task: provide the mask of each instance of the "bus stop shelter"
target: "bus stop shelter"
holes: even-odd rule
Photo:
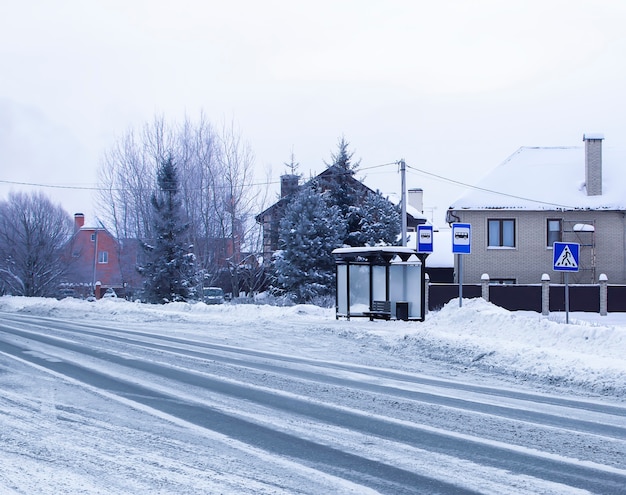
[[[425,310],[424,306],[425,300],[423,264],[417,252],[412,248],[395,246],[382,246],[380,247],[361,247],[339,248],[333,251],[336,263],[336,318],[344,317],[348,319],[355,317],[381,318],[407,320],[424,320]]]

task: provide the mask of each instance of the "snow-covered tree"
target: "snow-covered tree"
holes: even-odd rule
[[[362,245],[360,241],[360,232],[363,213],[361,206],[370,191],[358,181],[354,177],[360,162],[353,162],[354,153],[349,151],[349,143],[342,137],[338,143],[338,148],[336,153],[331,154],[331,162],[327,164],[327,171],[319,176],[317,180],[319,189],[326,192],[327,202],[338,207],[341,215],[346,224],[346,233],[343,243],[350,246],[357,246]]]
[[[179,184],[175,165],[171,157],[163,161],[157,172],[157,181],[158,189],[152,194],[151,203],[153,210],[153,231],[156,239],[151,243],[143,243],[145,253],[147,261],[138,269],[145,278],[144,286],[146,299],[150,302],[157,303],[163,303],[173,301],[184,301],[194,296],[196,286],[194,257],[189,244],[187,232],[188,224],[179,196]]]
[[[104,155],[99,173],[100,182],[99,205],[103,209],[102,216],[105,223],[118,239],[148,239],[154,237],[151,198],[157,172],[163,160],[171,156],[176,166],[181,201],[189,224],[188,237],[193,244],[197,268],[203,272],[206,285],[213,285],[229,270],[230,280],[222,279],[224,287],[231,284],[233,295],[239,290],[238,271],[244,256],[241,251],[256,252],[262,249],[261,245],[254,245],[256,225],[253,218],[254,212],[263,210],[260,203],[268,192],[254,185],[253,175],[254,155],[249,145],[234,123],[225,122],[219,129],[201,112],[197,119],[184,118],[180,123],[161,116],[135,130],[129,130]]]
[[[0,293],[29,296],[56,296],[59,284],[67,268],[61,257],[61,250],[71,235],[73,223],[68,213],[64,211],[60,205],[54,205],[43,193],[10,193],[7,201],[0,202]]]
[[[335,287],[335,263],[332,250],[342,245],[345,234],[345,224],[337,206],[329,206],[323,196],[310,185],[302,188],[286,208],[285,214],[281,222],[280,242],[281,250],[275,255],[274,266],[278,286],[294,296],[297,302],[308,302],[320,296],[333,294]]]
[[[359,230],[355,234],[354,238],[358,245],[364,246],[387,245],[393,245],[398,243],[398,237],[401,232],[401,213],[399,208],[384,197],[378,190],[377,192],[368,194],[359,212],[360,220]]]

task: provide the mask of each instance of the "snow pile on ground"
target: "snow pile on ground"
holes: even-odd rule
[[[450,363],[456,367],[492,372],[552,385],[581,388],[594,393],[626,397],[626,314],[613,313],[605,316],[589,313],[572,313],[566,325],[564,313],[554,313],[547,317],[533,312],[511,312],[479,299],[465,299],[461,308],[458,299],[452,301],[439,311],[429,313],[424,322],[378,321],[371,322],[366,319],[336,320],[334,310],[308,305],[280,307],[266,305],[230,304],[208,306],[202,303],[173,303],[165,305],[150,305],[111,299],[92,302],[69,298],[63,299],[0,297],[0,311],[73,319],[85,322],[90,320],[145,323],[152,321],[168,321],[185,323],[199,332],[208,326],[229,328],[223,334],[255,346],[255,340],[265,343],[270,338],[294,346],[319,348],[328,332],[360,342],[370,351],[379,355],[387,353],[417,360],[421,357]],[[280,322],[282,336],[278,337],[273,332],[276,322]]]
[[[547,317],[533,312],[511,312],[480,299],[464,301],[464,307],[458,308],[458,300],[450,303],[420,326],[419,330],[408,337],[409,346],[427,348],[430,355],[434,358],[481,368],[536,381],[543,381],[552,385],[574,385],[603,394],[626,395],[626,315],[608,315],[605,323],[599,315],[578,313],[572,316],[566,325],[563,313]]]

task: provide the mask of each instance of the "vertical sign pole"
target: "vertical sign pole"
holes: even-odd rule
[[[569,323],[569,271],[579,272],[579,264],[580,244],[576,243],[553,242],[553,269],[556,271],[563,271],[565,280],[565,300],[566,324]]]
[[[566,324],[570,323],[569,322],[569,272],[566,271],[564,275],[565,275],[565,300],[566,320]]]
[[[471,225],[464,223],[452,223],[452,243],[453,253],[458,254],[458,263],[457,263],[459,271],[458,277],[459,285],[459,307],[462,307],[463,287],[463,254],[470,254],[471,250]]]
[[[463,291],[463,265],[462,261],[463,259],[463,255],[461,254],[457,254],[458,258],[459,274],[459,307],[462,307]]]

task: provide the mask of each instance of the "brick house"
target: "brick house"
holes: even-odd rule
[[[139,249],[138,241],[134,240],[118,241],[105,227],[86,227],[84,214],[77,212],[74,216],[74,232],[67,244],[63,256],[68,266],[68,270],[64,282],[64,286],[72,289],[79,295],[84,297],[91,294],[99,295],[96,289],[103,293],[109,288],[114,289],[119,296],[124,296],[129,288],[138,288],[141,284],[141,279],[135,268]]]
[[[263,258],[268,261],[274,252],[278,250],[280,229],[280,223],[284,215],[285,209],[291,198],[300,188],[299,176],[290,174],[281,176],[281,191],[279,200],[255,217],[257,223],[261,225],[263,242]],[[417,225],[426,223],[427,219],[423,214],[423,193],[421,189],[411,189],[408,194],[407,209],[407,232],[416,232]],[[376,193],[374,191],[350,175],[346,176],[344,171],[332,165],[310,181],[317,181],[323,190],[330,188],[334,183],[334,175],[340,174],[346,178],[359,193],[361,198],[365,199],[366,195]]]
[[[570,283],[596,284],[601,273],[606,274],[610,282],[616,284],[626,284],[626,182],[625,177],[626,153],[619,148],[607,147],[603,150],[603,135],[586,133],[583,137],[584,146],[558,147],[522,147],[496,168],[472,189],[468,189],[447,211],[447,221],[471,224],[471,254],[457,256],[455,260],[455,273],[458,281],[459,256],[463,256],[463,280],[467,283],[480,283],[482,274],[488,274],[493,283],[539,284],[543,274],[548,274],[554,283],[563,283],[563,273],[553,271],[553,242],[574,242],[580,244],[579,271],[570,273]]]

